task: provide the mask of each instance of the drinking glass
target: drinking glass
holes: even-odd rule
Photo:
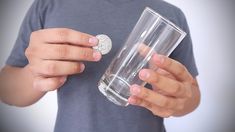
[[[153,69],[151,66],[150,60],[153,54],[155,53],[163,55],[169,56],[172,51],[177,47],[186,35],[184,31],[168,20],[150,8],[146,7],[132,31],[123,46],[114,58],[104,74],[103,75],[98,84],[98,87],[101,93],[103,93],[109,100],[118,105],[124,106],[128,106],[128,99],[130,96],[130,86],[133,84],[144,85],[147,83],[139,79],[138,74],[140,70],[144,68],[148,68]]]

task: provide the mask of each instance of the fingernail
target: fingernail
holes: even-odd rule
[[[138,95],[140,92],[140,87],[137,85],[132,85],[131,88],[131,93],[134,95]]]
[[[149,78],[150,74],[146,71],[148,70],[141,70],[140,73],[140,78],[145,79]]]
[[[80,67],[81,71],[79,72],[83,72],[85,68],[85,65],[83,64],[82,63]]]
[[[132,104],[136,104],[136,99],[135,99],[132,97],[131,96],[128,100],[129,103]]]
[[[100,60],[102,56],[100,52],[96,51],[93,52],[93,57],[95,61],[96,61]]]
[[[164,57],[161,55],[157,54],[154,56],[154,60],[155,60],[157,64],[162,64],[164,61]]]
[[[95,37],[93,37],[89,39],[89,43],[90,43],[94,46],[98,44],[98,39]]]

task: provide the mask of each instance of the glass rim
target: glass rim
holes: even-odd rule
[[[145,7],[144,11],[146,11],[150,13],[155,16],[160,17],[161,20],[164,20],[162,21],[168,24],[173,28],[177,30],[182,36],[183,38],[188,34],[178,26],[166,18],[164,17],[160,14],[155,11],[149,7]]]

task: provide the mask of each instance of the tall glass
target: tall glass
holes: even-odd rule
[[[146,7],[134,28],[126,41],[124,45],[113,60],[109,66],[99,82],[98,87],[101,92],[111,101],[117,105],[126,106],[128,105],[128,99],[130,96],[130,85],[135,84],[141,85],[145,85],[146,83],[138,78],[138,74],[141,69],[146,68],[153,68],[149,62],[153,54],[156,53],[164,55],[169,56],[172,51],[176,48],[186,35],[186,33],[174,24],[151,9]]]

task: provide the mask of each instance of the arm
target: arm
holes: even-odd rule
[[[1,70],[0,75],[0,93],[1,101],[2,101],[8,104],[18,106],[26,106],[34,103],[40,99],[40,98],[46,93],[33,88],[33,77],[32,73],[27,66],[23,68],[12,67],[10,66],[6,66]]]
[[[94,36],[76,31],[71,29],[59,28],[55,28],[53,29],[47,29],[35,31],[31,35],[29,44],[25,51],[25,55],[27,58],[29,63],[23,68],[19,68],[15,67],[7,66],[3,68],[0,74],[0,99],[6,103],[13,105],[20,106],[25,106],[30,105],[34,103],[40,99],[46,92],[55,90],[62,86],[65,82],[68,75],[79,74],[83,72],[85,67],[83,63],[85,61],[95,62],[100,60],[102,56],[99,52],[93,49],[92,46],[98,45],[98,39]]]

